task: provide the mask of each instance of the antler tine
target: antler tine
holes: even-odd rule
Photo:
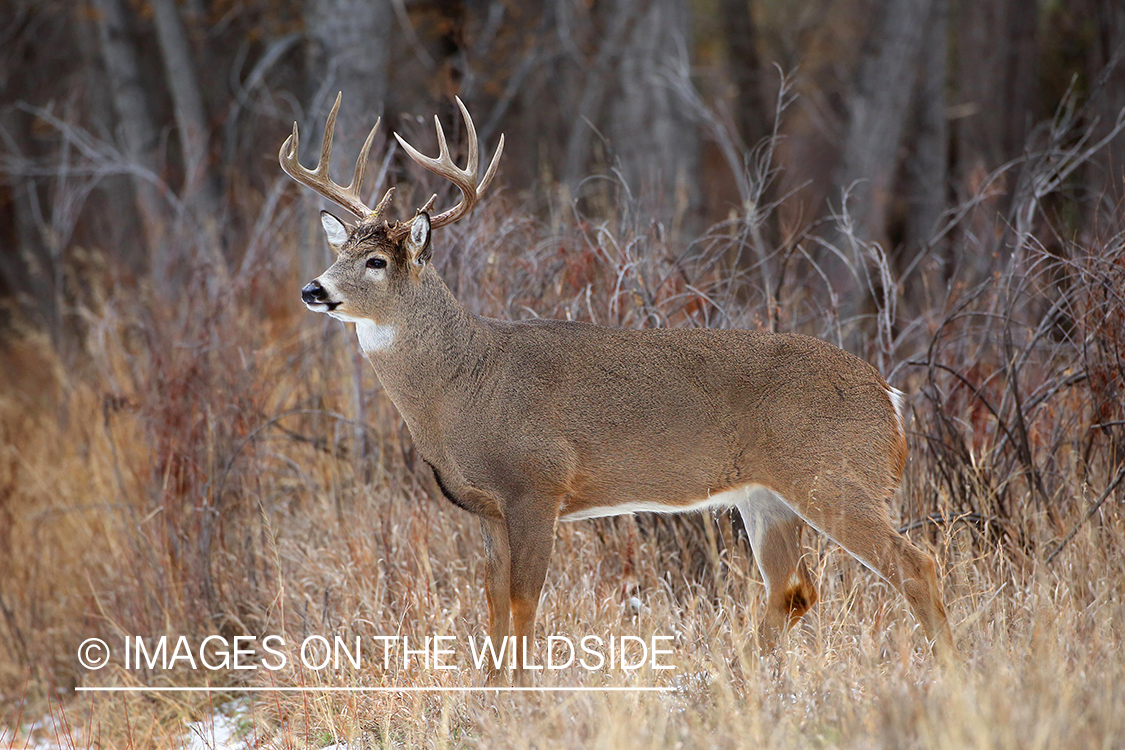
[[[457,205],[431,218],[432,227],[440,227],[454,222],[466,215],[475,205],[495,174],[503,146],[503,135],[501,137],[497,151],[484,178],[479,185],[475,182],[479,161],[479,150],[476,130],[468,110],[457,96],[456,101],[465,122],[468,138],[468,163],[464,169],[457,166],[450,155],[445,135],[439,119],[435,117],[436,132],[440,151],[436,158],[427,157],[404,140],[397,132],[393,135],[410,157],[421,166],[454,183],[462,194],[462,199]],[[431,198],[421,210],[428,211],[435,200]]]
[[[376,122],[365,140],[355,166],[352,180],[346,189],[349,191],[353,191],[358,195],[365,177],[370,151],[382,118],[377,118]]]
[[[362,201],[360,193],[365,177],[371,148],[382,119],[378,117],[367,137],[362,147],[359,159],[358,158],[352,180],[347,189],[348,193],[353,193],[358,201],[366,208],[367,204]],[[391,200],[395,187],[389,186],[381,199],[365,218],[368,221],[373,221],[379,218],[384,212]]]
[[[439,117],[435,114],[434,119],[437,135],[439,147],[439,154],[437,161],[442,162],[449,161],[451,166],[454,166],[449,153],[447,141]]]
[[[499,162],[504,146],[504,135],[501,133],[496,150],[484,177],[478,186],[478,190],[481,194],[485,191],[491,182],[497,170]]]
[[[372,213],[373,218],[381,216],[389,203],[395,190],[395,186],[391,186],[387,190],[382,198]]]
[[[455,96],[455,100],[462,114],[466,124],[468,139],[468,163],[465,171],[475,180],[478,167],[478,146],[477,135],[474,124],[465,106],[459,97]]]
[[[300,165],[296,161],[295,155],[298,151],[299,145],[299,137],[297,123],[294,122],[292,132],[283,143],[279,155],[279,160],[284,171],[293,177],[290,167],[301,169]]]
[[[298,158],[299,144],[298,126],[294,123],[293,132],[283,144],[278,157],[283,170],[299,183],[312,189],[365,221],[378,217],[390,199],[391,190],[386,194],[375,210],[370,209],[359,194],[365,176],[370,150],[380,124],[379,118],[365,140],[356,164],[351,183],[345,188],[332,181],[329,174],[333,138],[336,118],[342,99],[342,91],[337,97],[326,122],[319,160],[315,168],[310,170],[301,165]]]
[[[342,101],[342,90],[337,96],[327,119],[323,136],[320,155],[316,166],[313,174],[322,179],[327,179],[329,175],[332,145],[337,114]]]

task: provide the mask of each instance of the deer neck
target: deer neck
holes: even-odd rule
[[[493,347],[492,333],[481,319],[464,309],[437,274],[430,269],[413,293],[404,299],[403,313],[396,324],[384,325],[362,322],[356,325],[360,345],[388,394],[415,434],[416,427],[435,423],[439,409],[460,394],[471,394],[484,372]]]

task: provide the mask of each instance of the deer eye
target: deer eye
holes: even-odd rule
[[[387,262],[385,259],[378,257],[371,257],[366,262],[366,267],[370,269],[383,269],[387,267]]]

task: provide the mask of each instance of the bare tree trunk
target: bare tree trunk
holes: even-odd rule
[[[53,73],[42,69],[37,53],[42,52],[37,34],[16,32],[18,28],[34,29],[38,18],[47,11],[38,10],[27,4],[13,4],[10,14],[0,14],[4,24],[0,46],[0,93],[6,104],[0,108],[0,133],[3,137],[0,153],[0,299],[17,301],[27,319],[42,323],[57,344],[61,325],[54,280],[58,277],[55,258],[47,242],[49,219],[48,190],[42,189],[36,177],[19,174],[20,162],[29,163],[34,160],[42,140],[33,137],[33,118],[6,103],[34,98],[41,83],[37,73],[45,77]],[[6,314],[0,316],[0,329],[6,329],[10,322]],[[18,68],[20,75],[12,75]]]
[[[539,19],[538,44],[527,51],[521,65],[531,64],[519,88],[510,88],[503,96],[512,98],[505,127],[526,134],[524,138],[508,140],[505,151],[505,175],[510,184],[533,184],[537,179],[549,184],[568,179],[566,160],[569,140],[576,130],[577,110],[583,88],[580,67],[574,55],[578,39],[586,39],[584,32],[590,22],[585,6],[577,6],[568,0],[550,0],[543,4]],[[550,92],[558,106],[548,109],[541,105],[546,92]],[[501,121],[495,118],[491,138],[486,143],[494,142]],[[514,75],[507,85],[512,86]]]
[[[736,118],[739,134],[747,147],[753,147],[770,132],[771,116],[767,110],[761,82],[761,66],[756,38],[756,29],[749,0],[722,0],[721,8],[728,53],[728,63],[732,82],[737,92]]]
[[[36,205],[41,199],[34,179],[5,175],[4,183],[0,185],[0,243],[11,238],[13,245],[0,251],[0,296],[17,299],[22,306],[39,314],[57,342],[60,325],[54,280],[54,261],[44,241],[36,217]],[[28,118],[11,116],[7,111],[1,121],[8,137],[18,142],[22,152],[30,151],[26,147],[30,142]]]
[[[360,144],[376,118],[383,113],[389,93],[389,59],[392,35],[398,27],[391,0],[307,0],[305,8],[307,29],[311,44],[308,61],[314,98],[322,99],[312,104],[330,103],[337,91],[342,91],[344,100],[337,122],[337,135],[346,143]],[[319,135],[307,141],[318,149]]]
[[[830,199],[837,205],[844,190],[850,190],[848,209],[852,216],[860,239],[884,241],[886,217],[900,142],[907,119],[916,70],[915,66],[932,0],[879,0],[873,13],[874,21],[864,48],[848,104],[850,116],[844,140],[841,163],[837,171]]]
[[[1022,0],[952,0],[956,11],[955,111],[958,115],[953,122],[955,158],[952,166],[954,183],[960,202],[974,198],[991,172],[1022,153],[1037,111],[1036,34],[1039,3]],[[976,251],[963,254],[955,259],[958,264],[969,269],[976,278],[982,278],[990,272],[994,255],[1002,249],[1004,224],[1016,185],[1015,172],[990,186],[991,194],[966,217],[965,230],[975,239]]]
[[[957,108],[963,116],[957,122],[958,177],[964,179],[981,170],[993,169],[1021,152],[1037,108],[1036,73],[1036,33],[1039,3],[1023,0],[957,0]]]
[[[92,211],[100,215],[102,221],[98,223],[97,236],[78,240],[104,242],[107,250],[124,262],[133,274],[139,276],[145,272],[148,261],[144,250],[136,247],[129,241],[142,231],[130,180],[127,175],[116,175],[100,179],[97,190],[87,202],[86,211]],[[94,28],[88,23],[75,23],[72,35],[74,48],[81,54],[83,70],[83,84],[91,94],[83,97],[95,132],[104,139],[112,141],[112,127],[116,119],[112,100],[103,94],[108,88],[108,78],[101,62],[101,52],[98,35],[89,33]],[[79,227],[93,222],[80,222]]]
[[[118,122],[118,130],[124,152],[129,159],[143,169],[156,172],[156,165],[153,155],[156,144],[156,130],[151,119],[141,82],[136,52],[130,37],[122,0],[93,0],[99,15],[98,32],[111,95]],[[156,278],[166,278],[169,265],[164,240],[166,212],[163,204],[156,194],[154,185],[138,175],[133,179],[135,199],[150,260],[150,270]]]
[[[1024,151],[1027,138],[1036,122],[1039,108],[1038,65],[1038,3],[1025,0],[1008,0],[1009,37],[1011,46],[1007,61],[1007,96],[1001,109],[1007,114],[1004,131],[1006,153],[1015,156]]]
[[[581,95],[578,100],[576,116],[567,140],[565,165],[563,171],[566,180],[572,189],[589,174],[591,151],[590,145],[594,130],[603,119],[604,102],[623,48],[626,35],[640,10],[634,1],[620,0],[614,3],[609,15],[608,24],[593,64],[587,75]]]
[[[686,0],[648,0],[627,32],[619,66],[619,89],[610,106],[609,123],[612,145],[626,183],[634,194],[656,198],[659,212],[666,216],[679,216],[699,200],[696,182],[699,154],[699,140],[696,125],[686,112],[669,79],[672,67],[689,66],[692,43],[690,6]],[[633,5],[636,0],[618,0],[622,8]]]
[[[887,246],[887,220],[903,131],[909,118],[909,107],[917,73],[916,64],[932,0],[879,0],[873,10],[874,21],[863,48],[848,102],[848,118],[841,157],[829,196],[830,205],[838,209],[847,193],[846,215],[851,223],[834,226],[827,239],[842,255],[827,254],[823,262],[831,281],[843,295],[838,314],[842,322],[854,322],[875,311],[872,306],[882,283],[871,271],[867,254],[859,243],[874,242]],[[849,346],[859,346],[870,330],[869,317],[848,331]]]
[[[378,116],[383,113],[389,93],[389,66],[392,35],[398,26],[391,0],[305,0],[306,24],[310,40],[308,63],[311,87],[310,136],[301,140],[311,159],[315,161],[324,127],[323,115],[337,90],[343,94],[343,102],[336,124],[336,143],[347,144],[336,152],[350,155],[332,166],[337,177],[350,172],[364,138]],[[361,384],[365,366],[357,350],[353,359],[353,403],[356,425],[353,436],[358,471],[365,473],[370,470],[365,431],[367,400]],[[310,278],[323,270],[326,250],[322,233],[317,220],[306,234],[305,248],[301,255],[303,278]]]
[[[227,276],[227,267],[223,256],[219,229],[221,204],[215,182],[209,171],[208,132],[207,121],[194,65],[182,22],[174,0],[151,0],[154,11],[155,25],[164,62],[164,68],[172,96],[183,161],[184,175],[182,198],[202,231],[203,250],[212,266],[208,276],[218,283]]]
[[[905,234],[908,252],[912,254],[927,246],[945,207],[947,182],[948,136],[946,121],[947,39],[948,0],[932,0],[930,16],[925,28],[918,68],[918,78],[914,95],[914,145],[912,157],[908,165],[909,203]]]
[[[1104,137],[1113,127],[1120,113],[1125,107],[1125,4],[1120,0],[1094,0],[1093,4],[1097,23],[1098,36],[1089,57],[1088,76],[1093,81],[1097,81],[1104,76],[1104,83],[1100,90],[1092,92],[1094,112],[1099,119],[1094,138]],[[1119,136],[1110,142],[1100,156],[1092,160],[1086,171],[1086,182],[1090,193],[1089,212],[1092,230],[1105,236],[1122,230],[1121,208],[1125,201],[1125,137]]]

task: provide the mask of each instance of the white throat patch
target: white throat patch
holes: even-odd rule
[[[396,330],[394,326],[378,324],[365,319],[356,321],[356,331],[361,350],[365,353],[385,351],[391,347],[395,338]]]

